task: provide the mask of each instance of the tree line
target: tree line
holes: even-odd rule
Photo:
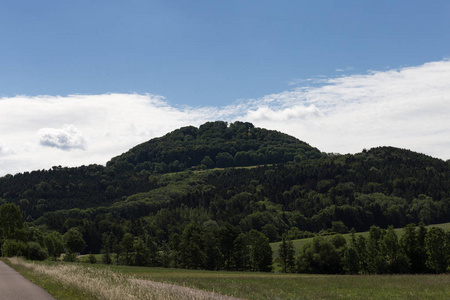
[[[56,260],[65,251],[65,260],[74,261],[77,254],[85,249],[86,244],[81,233],[74,228],[68,231],[63,235],[56,231],[42,229],[35,227],[30,227],[23,221],[23,217],[19,207],[15,204],[7,203],[0,206],[0,248],[2,256],[12,257],[13,256],[22,256],[32,260],[44,260],[50,258]]]
[[[101,248],[103,262],[107,264],[111,263],[140,266],[155,266],[196,269],[249,271],[268,272],[272,270],[272,251],[267,237],[261,232],[254,230],[244,234],[231,226],[219,226],[213,221],[209,221],[201,225],[194,223],[190,223],[186,226],[181,234],[173,233],[168,243],[164,243],[160,246],[145,230],[139,236],[127,231],[119,240],[113,232],[103,232]],[[87,245],[82,234],[76,227],[72,227],[63,236],[55,231],[44,230],[34,227],[29,227],[23,222],[20,208],[14,204],[2,204],[0,208],[0,248],[3,256],[24,256],[29,259],[35,260],[56,259],[64,252],[64,261],[76,261],[76,255],[84,251]]]
[[[326,237],[317,236],[304,246],[296,256],[292,240],[284,236],[280,245],[276,262],[280,265],[282,272],[346,274],[443,273],[450,270],[450,232],[437,227],[426,228],[422,223],[417,227],[413,224],[408,224],[404,229],[400,239],[392,225],[385,229],[375,226],[371,227],[367,237],[353,233],[349,241],[340,234]],[[112,263],[139,266],[153,266],[195,269],[273,272],[272,250],[266,235],[256,230],[243,233],[230,224],[219,226],[216,222],[209,220],[201,224],[192,222],[184,228],[181,234],[173,233],[168,241],[160,245],[150,233],[150,229],[140,227],[140,235],[127,232],[119,239],[112,231],[103,233],[101,246],[102,262],[108,264]],[[57,232],[28,226],[23,222],[20,208],[13,204],[2,204],[0,208],[0,247],[3,256],[24,256],[32,260],[56,259],[64,252],[64,261],[77,261],[76,256],[85,249],[87,245],[81,232],[74,226],[63,235]],[[91,262],[96,262],[95,257],[90,256]]]
[[[278,262],[284,272],[340,274],[384,274],[411,273],[415,274],[426,273],[442,273],[450,271],[450,232],[438,227],[425,228],[422,223],[418,228],[413,224],[409,224],[404,229],[402,235],[399,239],[392,225],[385,230],[375,226],[371,227],[367,238],[362,235],[357,236],[353,233],[349,242],[340,234],[328,237],[314,237],[311,242],[305,244],[296,257],[292,241],[284,238],[279,247],[279,253]]]
[[[267,238],[260,232],[253,230],[245,234],[236,232],[233,228],[217,227],[217,224],[209,223],[201,226],[191,222],[183,231],[181,235],[174,234],[168,243],[164,243],[161,247],[148,235],[136,236],[127,232],[119,242],[110,232],[103,235],[102,258],[104,263],[109,264],[114,262],[118,264],[141,266],[154,266],[193,269],[251,271],[267,272],[272,271],[272,251]]]

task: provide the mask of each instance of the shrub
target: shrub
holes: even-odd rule
[[[1,248],[2,255],[7,257],[20,256],[26,255],[27,251],[27,245],[22,241],[15,240],[11,239],[6,239],[8,240],[5,240]]]
[[[69,262],[73,262],[77,261],[77,255],[74,253],[70,251],[67,251],[64,256],[63,261]]]
[[[107,252],[103,254],[102,259],[102,260],[104,264],[108,264],[108,265],[112,263],[112,261],[111,254],[108,252]]]
[[[90,253],[88,257],[90,263],[93,264],[97,263],[97,260],[94,254]]]
[[[28,242],[27,247],[27,259],[34,260],[44,260],[48,258],[48,253],[46,249],[42,248],[40,244],[36,242]]]

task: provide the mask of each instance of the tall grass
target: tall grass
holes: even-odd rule
[[[66,287],[72,288],[81,291],[87,298],[111,300],[140,299],[147,300],[159,299],[163,300],[182,299],[232,299],[221,295],[173,285],[169,284],[157,283],[134,279],[121,273],[105,268],[95,268],[71,264],[41,264],[24,261],[22,258],[9,258],[9,263],[13,266],[19,266],[27,269],[38,275],[45,276],[54,281],[58,282]]]

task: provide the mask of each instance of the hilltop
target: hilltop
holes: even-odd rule
[[[252,123],[235,122],[230,124],[221,121],[205,123],[198,128],[191,126],[180,128],[160,138],[153,139],[137,146],[125,153],[112,159],[107,165],[119,170],[134,168],[135,171],[146,170],[159,173],[180,171],[192,168],[197,169],[250,166],[257,165],[283,163],[295,160],[297,161],[321,157],[320,151],[304,142],[283,133],[254,127]]]

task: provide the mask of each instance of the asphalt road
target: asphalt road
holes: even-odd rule
[[[4,263],[5,262],[0,261],[0,300],[56,300],[50,294],[40,287],[32,283],[26,279],[20,274]]]

